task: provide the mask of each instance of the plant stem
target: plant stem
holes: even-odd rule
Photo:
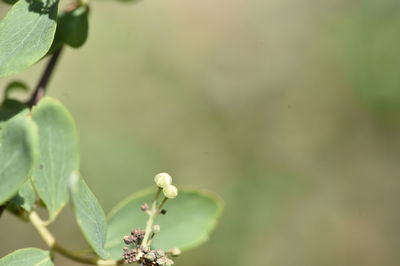
[[[32,211],[29,216],[31,222],[38,232],[41,237],[51,250],[59,253],[63,256],[75,261],[87,264],[94,265],[112,266],[121,265],[124,263],[123,260],[102,260],[96,257],[86,257],[65,248],[56,242],[55,238],[45,225],[45,222],[40,218],[36,212]]]
[[[158,213],[157,202],[160,194],[162,190],[161,188],[158,188],[158,190],[152,204],[150,211],[148,212],[149,214],[149,218],[147,221],[145,231],[145,235],[142,242],[142,246],[145,247],[149,247],[150,243],[149,239],[153,230],[152,229],[155,217],[156,217]]]
[[[62,51],[63,47],[62,46],[52,54],[44,71],[34,92],[31,97],[27,103],[27,104],[30,108],[38,103],[41,98],[45,95],[47,86],[50,79],[54,70],[58,60]]]
[[[86,257],[81,256],[76,254],[75,253],[70,251],[56,243],[55,243],[53,247],[53,249],[65,257],[66,257],[72,260],[84,263],[93,265],[97,265],[97,260],[96,258]],[[114,265],[116,264],[111,264]]]
[[[41,219],[36,212],[32,211],[29,216],[29,218],[31,222],[34,226],[44,241],[51,249],[54,248],[55,244],[55,238],[47,228],[45,225],[45,224]]]
[[[142,246],[147,247],[148,247],[149,243],[149,238],[152,231],[152,227],[154,222],[155,215],[156,216],[154,211],[151,211],[151,214],[146,224],[145,234],[144,238],[142,242]]]
[[[160,212],[163,206],[164,206],[168,199],[169,198],[165,197],[164,198],[159,207],[158,208],[158,209]]]

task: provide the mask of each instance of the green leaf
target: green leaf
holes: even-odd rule
[[[49,252],[36,248],[26,248],[20,249],[15,251],[0,259],[0,266],[23,266],[21,265],[28,266],[52,266],[53,264],[51,260]]]
[[[20,207],[27,211],[28,213],[32,211],[34,204],[36,200],[36,195],[34,189],[32,185],[31,179],[28,179],[21,187],[19,190],[17,195],[12,198],[10,202],[18,207]]]
[[[39,196],[43,201],[49,211],[50,221],[54,220],[59,212],[68,201],[68,179],[71,173],[78,170],[79,164],[78,139],[74,121],[71,115],[62,104],[58,101],[49,97],[45,97],[33,108],[32,115],[33,119],[38,126],[39,132],[39,147],[40,153],[39,162],[33,172],[32,179]]]
[[[56,35],[51,46],[46,55],[46,56],[51,55],[53,54],[63,46],[63,42],[57,38],[57,37]]]
[[[20,72],[36,62],[44,56],[49,49],[52,43],[56,29],[57,7],[59,1],[53,0],[46,1],[44,0],[19,0],[6,15],[0,24],[0,76],[6,76]]]
[[[83,234],[90,245],[93,249],[100,257],[104,258],[108,255],[104,248],[106,239],[107,226],[104,212],[96,198],[82,178],[77,175],[78,174],[73,173],[70,178],[70,193],[71,201],[77,222]]]
[[[0,165],[0,205],[15,195],[23,183],[28,179],[37,160],[38,151],[37,142],[37,128],[30,118],[25,113],[14,117],[1,125]]]
[[[158,215],[154,223],[160,225],[161,229],[160,233],[155,236],[152,247],[156,248],[161,248],[165,250],[176,247],[182,250],[187,250],[195,247],[201,244],[207,240],[211,232],[215,227],[223,207],[222,201],[219,197],[212,193],[198,190],[180,190],[178,197],[172,200],[168,200],[165,206],[167,211],[166,215]],[[146,202],[150,204],[155,194],[155,189],[150,189],[133,194],[115,206],[107,217],[108,223],[108,227],[106,248],[110,254],[110,258],[115,259],[121,258],[121,252],[124,246],[123,240],[123,236],[129,234],[131,230],[138,228],[144,228],[148,217],[149,216],[140,210],[140,206]]]
[[[11,99],[5,99],[1,106],[0,107],[0,121],[5,121],[9,119],[19,113],[24,109],[28,107],[23,103],[17,100]]]
[[[60,40],[64,43],[72,47],[77,48],[83,45],[87,39],[88,35],[88,6],[81,6],[76,9],[62,13],[59,17],[58,21],[58,25],[55,39]]]

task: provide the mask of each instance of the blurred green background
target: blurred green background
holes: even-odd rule
[[[184,254],[176,260],[176,265],[201,266],[205,265],[220,266],[266,265],[277,266],[356,266],[399,265],[400,257],[399,205],[400,197],[400,2],[396,0],[254,0],[250,1],[174,0],[161,1],[145,0],[134,5],[101,0],[92,2],[90,36],[87,44],[80,50],[66,49],[48,91],[49,95],[59,98],[74,115],[80,135],[82,173],[107,212],[126,195],[152,184],[152,178],[157,172],[168,171],[178,184],[195,186],[215,191],[225,199],[226,207],[221,222],[209,241],[199,248]],[[33,228],[6,213],[0,221],[0,256],[20,247],[34,246],[45,247]],[[52,229],[63,244],[76,249],[86,246],[67,207]],[[45,64],[40,63],[16,77],[0,80],[1,87],[14,78],[26,79],[31,86],[35,85]],[[57,256],[58,265],[78,265]],[[6,7],[2,4],[0,10],[3,15]]]

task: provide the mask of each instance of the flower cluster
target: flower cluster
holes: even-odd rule
[[[150,208],[149,204],[145,203],[139,208],[150,216],[145,229],[136,229],[132,231],[130,235],[124,236],[123,240],[126,245],[131,247],[124,247],[123,252],[123,258],[126,263],[130,264],[135,263],[144,266],[169,266],[175,263],[166,255],[177,256],[180,254],[180,250],[176,248],[166,252],[161,249],[157,249],[155,250],[151,249],[151,243],[154,236],[160,232],[160,226],[156,224],[153,224],[155,217],[159,214],[166,214],[166,210],[162,208],[167,200],[175,198],[178,194],[178,189],[172,184],[172,179],[170,175],[166,173],[160,173],[155,176],[154,180],[158,188],[158,190]],[[162,201],[158,199],[162,191],[164,198]]]
[[[131,251],[129,248],[125,247],[124,249],[124,253],[123,257],[125,261],[125,263],[130,263],[128,264],[135,263],[139,264],[142,266],[170,266],[175,263],[174,262],[166,256],[165,252],[161,249],[153,250],[147,247],[139,247],[133,248]]]
[[[145,234],[145,230],[140,229],[136,229],[131,232],[131,235],[125,236],[123,239],[125,243],[125,244],[129,245],[130,244],[135,244],[136,246],[140,246],[143,240]]]

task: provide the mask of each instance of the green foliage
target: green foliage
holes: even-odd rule
[[[50,252],[46,251],[36,248],[24,248],[26,249],[21,249],[14,252],[0,259],[0,266],[20,266],[24,265],[28,266],[52,266],[53,264],[50,257]]]
[[[88,6],[82,6],[77,8],[70,11],[64,12],[60,15],[58,21],[58,25],[55,38],[59,41],[64,43],[72,47],[77,48],[81,46],[86,42],[88,35]]]
[[[156,223],[160,225],[161,231],[154,240],[153,245],[156,248],[161,248],[165,250],[172,248],[179,248],[182,250],[187,250],[195,247],[206,241],[214,228],[221,213],[223,204],[220,198],[213,193],[196,190],[180,190],[178,197],[170,201],[166,204],[167,214],[158,216]],[[107,216],[108,224],[107,240],[106,247],[110,254],[110,258],[116,259],[120,257],[121,251],[123,247],[122,238],[135,228],[143,228],[146,223],[147,216],[144,212],[140,213],[134,210],[139,210],[141,205],[146,202],[151,202],[154,196],[154,189],[147,190],[135,193],[120,202]]]
[[[31,179],[28,179],[21,187],[18,192],[18,194],[11,199],[11,202],[17,206],[21,207],[22,208],[28,212],[28,213],[32,211],[34,204],[36,200],[36,196],[32,183]]]
[[[0,23],[0,77],[18,73],[36,62],[46,54],[50,47],[53,40],[56,28],[57,8],[58,2],[53,0],[48,1],[40,0],[19,0],[11,9]]]
[[[39,129],[39,144],[40,156],[39,161],[33,173],[32,179],[39,195],[49,211],[50,220],[53,220],[68,200],[68,179],[71,173],[79,170],[78,139],[74,121],[70,114],[59,101],[47,97],[41,100],[38,106],[34,107],[32,111],[32,117]]]
[[[5,99],[1,106],[0,107],[0,121],[5,121],[9,119],[19,113],[24,109],[26,108],[26,105],[17,100],[11,99]]]
[[[77,222],[86,239],[95,252],[101,257],[103,258],[107,257],[107,253],[104,248],[106,240],[107,225],[104,212],[96,198],[87,185],[84,180],[75,173],[71,175],[70,182],[70,191],[71,201]]]
[[[0,168],[0,204],[2,204],[11,198],[19,189],[24,182],[29,178],[37,158],[37,128],[30,118],[26,114],[21,114],[9,120],[1,125]]]
[[[77,173],[79,165],[78,140],[73,118],[60,102],[49,97],[45,97],[32,109],[32,120],[28,111],[24,111],[2,124],[2,144],[0,148],[0,179],[1,183],[0,190],[1,203],[10,200],[9,206],[20,207],[28,213],[33,210],[36,200],[36,194],[29,177],[33,169],[32,180],[40,198],[46,206],[49,212],[49,222],[53,221],[61,209],[68,201],[70,197],[77,222],[83,234],[95,253],[101,258],[121,259],[121,251],[124,246],[123,237],[133,229],[143,227],[148,219],[147,214],[139,211],[141,205],[146,202],[151,202],[155,190],[148,190],[136,193],[124,200],[113,209],[108,216],[107,222],[103,211],[99,203],[84,181]],[[195,247],[208,239],[210,233],[214,229],[222,209],[222,202],[216,195],[198,190],[182,190],[176,199],[169,200],[167,207],[169,215],[159,216],[156,222],[161,226],[162,230],[152,242],[152,247],[167,250],[174,248],[185,250]],[[19,257],[14,253],[4,258],[8,262],[9,258]],[[31,219],[38,227],[43,226],[42,221],[38,223]],[[39,153],[39,161],[35,163]],[[18,209],[14,212],[18,215]],[[47,240],[48,244],[53,241]]]
[[[88,4],[81,1],[72,4],[57,18],[58,0],[18,0],[0,23],[0,77],[20,72],[44,57],[58,51],[52,55],[36,89],[26,103],[9,98],[14,90],[29,92],[28,86],[23,81],[13,81],[5,87],[3,102],[0,107],[0,217],[4,209],[23,219],[31,222],[50,249],[76,261],[96,265],[120,265],[123,253],[126,263],[132,259],[131,253],[141,249],[141,253],[135,255],[135,263],[170,266],[173,262],[167,250],[174,248],[186,250],[194,247],[206,241],[216,224],[222,209],[221,200],[213,194],[197,190],[184,190],[179,193],[177,188],[172,183],[172,178],[166,173],[160,174],[169,179],[157,184],[163,187],[163,200],[160,199],[161,189],[157,193],[151,209],[141,213],[139,206],[146,201],[150,202],[154,191],[150,190],[134,194],[116,206],[106,219],[103,209],[85,182],[79,175],[79,158],[78,137],[74,121],[70,113],[58,100],[48,97],[43,97],[48,83],[64,44],[76,48],[84,45],[88,35]],[[61,246],[46,227],[55,220],[62,208],[70,201],[78,225],[91,248],[88,252],[75,253]],[[49,252],[34,248],[29,248],[16,251],[0,259],[0,265],[54,265]],[[47,208],[49,219],[44,222],[34,210],[39,207]],[[160,216],[161,209],[167,201],[168,215]],[[124,248],[124,244],[136,245],[135,249]],[[151,248],[160,248],[166,251],[156,251]],[[155,219],[162,229],[153,224]],[[146,230],[137,229],[146,225]],[[130,236],[123,237],[134,229]],[[103,261],[104,257],[112,260]]]

